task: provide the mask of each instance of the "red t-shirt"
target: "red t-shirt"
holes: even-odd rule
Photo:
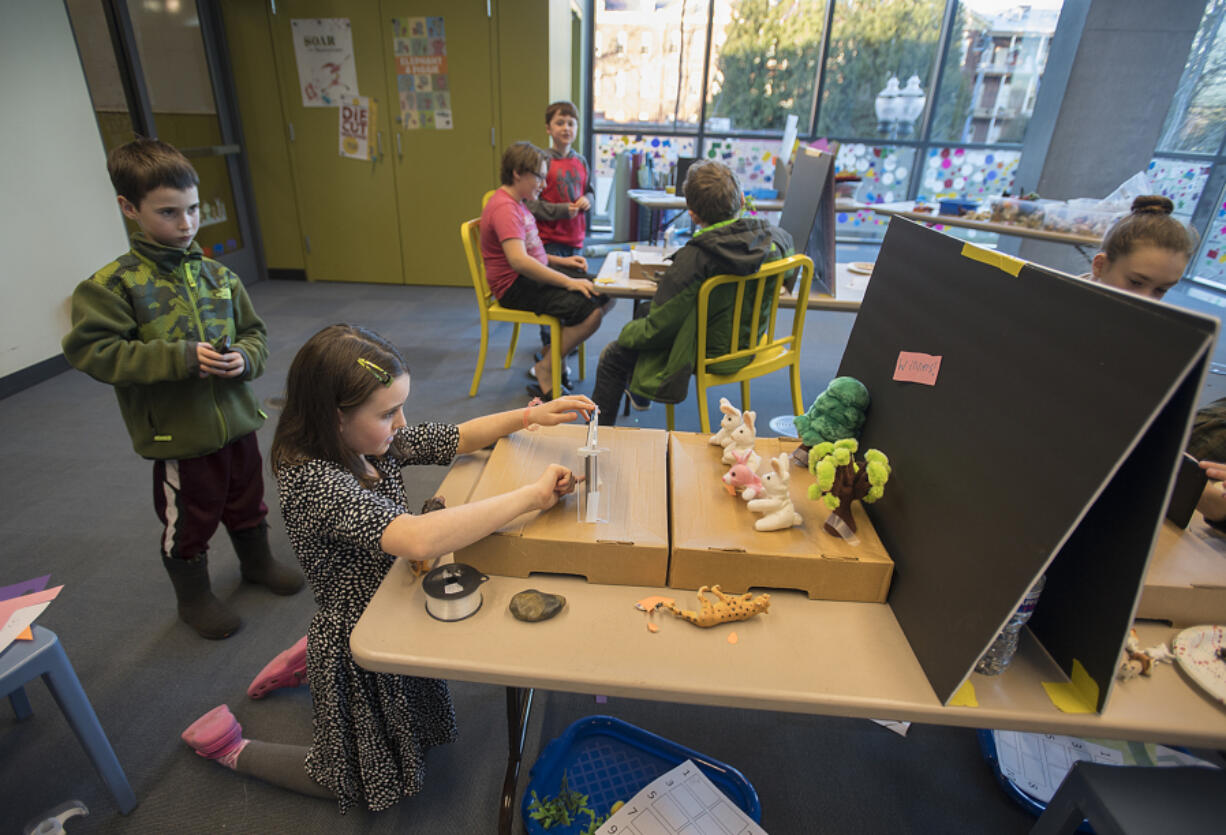
[[[533,216],[523,203],[511,195],[504,188],[498,188],[483,210],[480,223],[481,254],[484,261],[488,283],[495,297],[500,298],[519,276],[511,266],[502,247],[502,241],[514,238],[522,240],[528,255],[547,267],[549,262]]]
[[[539,198],[542,202],[555,203],[572,203],[588,192],[588,169],[583,157],[573,152],[564,158],[550,157],[546,184]],[[585,237],[586,212],[579,212],[575,216],[554,220],[541,220],[540,225],[540,235],[544,241],[582,248]]]

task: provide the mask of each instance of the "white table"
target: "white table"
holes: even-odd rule
[[[1065,714],[1052,705],[1040,683],[1068,680],[1027,632],[1010,669],[999,677],[971,675],[979,707],[946,707],[937,699],[888,604],[812,601],[799,592],[773,592],[769,614],[705,631],[658,612],[659,633],[647,631],[647,615],[634,609],[635,601],[657,593],[675,598],[683,608],[695,608],[693,592],[658,588],[591,584],[569,577],[514,578],[493,576],[482,588],[482,609],[464,622],[440,623],[426,613],[421,585],[404,560],[395,563],[350,637],[356,663],[376,671],[506,685],[510,744],[503,805],[504,832],[509,832],[514,791],[532,688],[675,702],[852,717],[886,718],[966,727],[1053,733],[1226,748],[1226,709],[1198,689],[1174,665],[1160,664],[1152,677],[1117,684],[1103,714]],[[544,623],[517,622],[506,609],[511,595],[530,586],[565,595],[569,603],[560,615]],[[452,505],[466,502],[489,455],[483,452],[458,459],[438,491]],[[1170,640],[1178,630],[1149,622],[1137,626],[1142,647]],[[734,646],[726,638],[734,630],[740,639]]]

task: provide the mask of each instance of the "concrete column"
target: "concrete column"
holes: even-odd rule
[[[1149,0],[1065,0],[1017,172],[1016,185],[1051,199],[1103,198],[1130,176],[1147,168],[1183,70],[1190,47],[1205,10],[1206,0],[1167,0],[1159,5]],[[1001,245],[1027,260],[1076,274],[1089,271],[1088,260],[1070,246],[1002,238]]]

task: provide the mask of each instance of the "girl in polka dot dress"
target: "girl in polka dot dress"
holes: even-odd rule
[[[408,511],[401,467],[412,464],[448,464],[456,455],[480,450],[503,436],[534,423],[547,426],[575,420],[595,406],[586,396],[571,396],[454,425],[434,422],[408,427],[401,412],[410,390],[410,375],[398,350],[373,332],[346,325],[332,325],[311,338],[299,351],[289,371],[286,400],[271,450],[286,528],[319,607],[305,639],[284,655],[305,655],[305,668],[297,673],[309,681],[313,704],[313,743],[309,748],[243,739],[240,726],[224,704],[203,715],[182,734],[198,754],[235,770],[304,794],[338,799],[342,813],[354,802],[378,812],[421,790],[427,749],[456,739],[455,719],[448,689],[444,681],[370,672],[356,665],[349,650],[349,634],[396,558],[428,561],[485,537],[525,511],[549,508],[575,485],[568,469],[555,464],[518,489],[482,501],[416,516]]]

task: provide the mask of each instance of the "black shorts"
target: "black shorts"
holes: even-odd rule
[[[609,297],[604,294],[597,294],[590,298],[580,292],[565,289],[556,285],[541,283],[520,274],[499,300],[503,307],[528,311],[541,315],[549,315],[558,318],[563,326],[578,325],[587,319],[593,311],[608,303]]]

